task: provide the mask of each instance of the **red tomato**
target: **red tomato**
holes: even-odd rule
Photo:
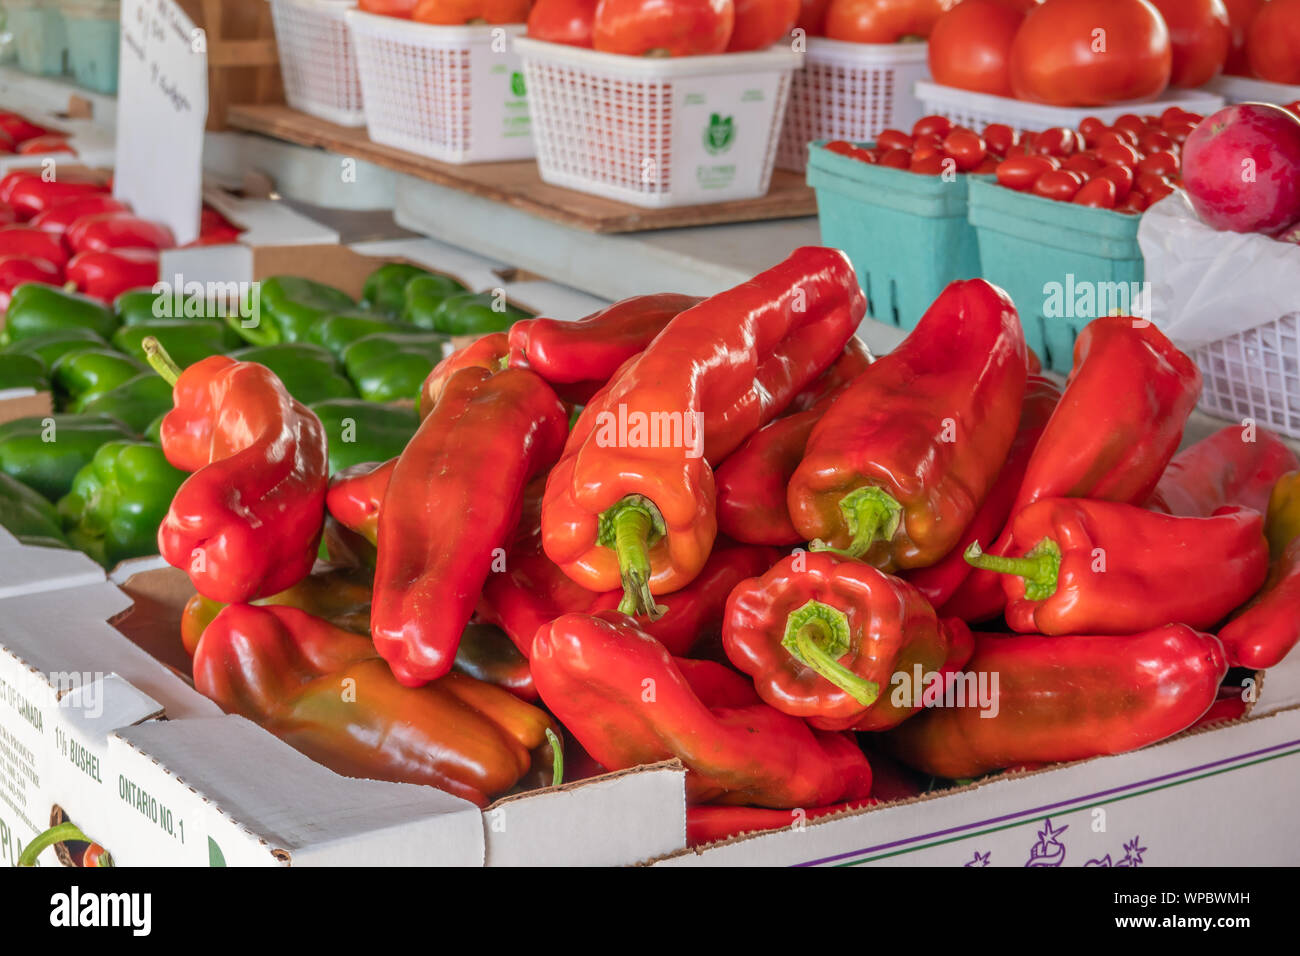
[[[804,30],[808,36],[819,36],[823,34],[826,15],[830,0],[801,0],[801,7],[796,26]]]
[[[1103,164],[1113,164],[1134,167],[1139,161],[1141,157],[1137,150],[1125,142],[1110,142],[1097,147],[1096,154]]]
[[[876,156],[871,152],[847,141],[838,140],[829,142],[824,146],[827,151],[835,153],[870,164],[876,163]]]
[[[1167,107],[1160,115],[1159,120],[1160,127],[1163,129],[1171,125],[1175,125],[1189,120],[1195,122],[1199,122],[1203,117],[1199,114],[1193,113],[1176,106]]]
[[[930,35],[928,50],[928,62],[933,81],[950,86],[1000,96],[1012,96],[1008,70],[1008,58],[1015,35],[1024,19],[1024,13],[1008,5],[1002,0],[964,0],[939,19]]]
[[[1097,136],[1097,147],[1115,143],[1119,143],[1136,147],[1138,143],[1138,137],[1131,131],[1112,127],[1104,130]]]
[[[1010,148],[1017,143],[1017,132],[1011,127],[1005,124],[989,124],[984,127],[982,135],[989,151],[1004,157]]]
[[[998,164],[996,172],[998,184],[1019,191],[1030,190],[1039,178],[1054,169],[1051,163],[1046,157],[1038,156],[1011,157]]]
[[[933,156],[942,156],[943,152],[940,146],[927,142],[920,143],[911,151],[911,158],[914,162],[919,159],[927,159]]]
[[[1300,84],[1300,0],[1269,0],[1254,18],[1247,33],[1246,54],[1251,71],[1256,77],[1271,82],[1287,84]]]
[[[828,38],[861,43],[894,43],[909,37],[927,38],[941,16],[956,5],[957,0],[831,0],[825,18],[825,34]]]
[[[720,53],[724,51],[733,29],[735,12],[732,0],[601,0],[597,8],[593,30],[593,45],[596,50],[631,55],[660,55],[677,56]]]
[[[1094,178],[1107,178],[1116,184],[1117,199],[1122,202],[1132,190],[1135,178],[1135,174],[1132,168],[1122,165],[1107,165],[1097,172]]]
[[[934,136],[941,139],[953,130],[953,125],[949,119],[943,116],[931,115],[920,118],[913,126],[911,135],[919,141],[921,137]]]
[[[1050,199],[1061,201],[1071,201],[1083,184],[1083,178],[1077,173],[1065,170],[1052,170],[1045,173],[1036,180],[1031,190],[1034,194]]]
[[[1123,200],[1116,207],[1117,211],[1128,213],[1137,214],[1143,212],[1148,204],[1146,198],[1139,192],[1134,190]]]
[[[911,160],[911,155],[908,150],[895,148],[891,148],[882,153],[879,160],[879,165],[890,168],[905,169],[909,168]]]
[[[1087,148],[1092,148],[1096,146],[1098,137],[1107,127],[1103,121],[1094,116],[1089,116],[1080,122],[1078,129],[1083,138]]]
[[[1229,51],[1224,67],[1224,74],[1250,76],[1250,71],[1246,54],[1246,36],[1253,19],[1264,5],[1266,0],[1223,0],[1229,18],[1231,38]]]
[[[912,136],[899,130],[891,129],[885,129],[877,136],[876,143],[877,147],[884,149],[902,149],[910,151],[914,144]]]
[[[1094,152],[1089,151],[1077,153],[1067,158],[1061,168],[1078,172],[1091,177],[1100,171],[1104,165]]]
[[[1199,87],[1221,72],[1231,47],[1232,33],[1228,12],[1222,0],[1151,0],[1163,16],[1169,30],[1173,57],[1170,83],[1171,87],[1188,88]]]
[[[529,14],[527,22],[527,35],[540,40],[588,48],[592,46],[592,36],[595,13],[599,0],[536,0]]]
[[[1038,133],[1035,142],[1036,151],[1043,154],[1061,157],[1069,156],[1083,147],[1082,137],[1076,131],[1063,127],[1054,127]]]
[[[1183,122],[1169,125],[1165,129],[1166,134],[1177,144],[1183,144],[1188,136],[1200,123],[1188,120]]]
[[[975,133],[963,130],[950,133],[943,141],[942,146],[943,153],[954,160],[959,171],[966,172],[973,170],[981,164],[987,155],[987,148],[983,139]]]
[[[1174,149],[1175,145],[1171,137],[1159,129],[1150,129],[1141,136],[1139,143],[1139,150],[1145,154]]]
[[[912,172],[927,175],[941,175],[952,161],[938,152],[922,155],[919,151],[914,153],[909,168]]]
[[[1168,31],[1159,13],[1145,0],[1048,0],[1029,12],[1013,44],[1010,60],[1010,81],[1017,98],[1063,106],[1089,106],[1152,97],[1166,89],[1173,64]]]
[[[1078,192],[1072,201],[1076,204],[1098,208],[1113,209],[1117,201],[1117,190],[1114,182],[1108,178],[1100,177],[1088,181]]]
[[[377,14],[410,19],[419,0],[359,0],[358,7],[361,11]]]
[[[972,171],[974,174],[989,175],[995,174],[1001,162],[994,156],[990,154],[985,156],[979,165]]]
[[[1147,199],[1148,204],[1153,204],[1166,196],[1173,191],[1173,186],[1169,179],[1158,173],[1143,172],[1138,174],[1133,188]]]
[[[1179,163],[1177,158],[1171,151],[1159,151],[1146,156],[1138,162],[1137,169],[1138,173],[1156,173],[1172,178],[1177,176],[1179,172]]]
[[[765,49],[788,35],[796,24],[800,13],[800,0],[734,0],[735,12],[734,28],[726,49],[730,53]]]
[[[419,0],[411,14],[415,21],[437,25],[462,25],[474,22],[484,22],[491,24],[526,23],[531,0]]]
[[[1141,117],[1132,113],[1126,113],[1119,116],[1112,125],[1113,129],[1125,130],[1133,134],[1133,142],[1137,143],[1147,128],[1147,122]]]

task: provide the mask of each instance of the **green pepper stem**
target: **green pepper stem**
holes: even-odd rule
[[[867,680],[842,665],[826,651],[822,645],[827,638],[827,628],[819,621],[810,621],[794,632],[794,641],[804,663],[824,678],[847,693],[863,706],[872,706],[879,696],[879,685],[875,682]]]
[[[598,543],[614,549],[617,557],[624,594],[617,610],[630,616],[646,616],[652,621],[659,619],[667,609],[657,604],[650,590],[651,565],[649,551],[650,545],[664,535],[664,525],[662,517],[652,502],[642,496],[631,494],[601,514]]]
[[[1023,577],[1026,585],[1025,597],[1031,600],[1043,600],[1055,593],[1058,583],[1061,555],[1059,547],[1053,540],[1044,538],[1025,555],[1020,557],[992,555],[983,552],[978,541],[972,542],[963,555],[966,562],[976,568],[996,573]]]
[[[181,369],[166,351],[159,340],[153,336],[145,336],[141,343],[147,361],[154,371],[170,385],[174,386],[182,373]]]
[[[902,517],[902,506],[897,500],[882,489],[872,486],[863,486],[844,496],[839,504],[851,541],[847,548],[837,549],[819,540],[812,543],[812,550],[827,550],[855,559],[862,559],[877,541],[889,541],[897,533]]]
[[[551,786],[558,786],[562,784],[564,775],[564,756],[562,742],[552,729],[547,727],[544,732],[552,749],[553,761],[552,766],[553,774]]]
[[[61,842],[70,841],[76,841],[89,843],[94,842],[87,836],[73,823],[65,822],[49,829],[38,835],[25,847],[16,864],[19,867],[35,867],[38,856],[48,847]]]

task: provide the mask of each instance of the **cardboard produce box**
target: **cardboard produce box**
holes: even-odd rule
[[[242,717],[227,715],[194,689],[188,679],[175,616],[189,591],[183,575],[148,560],[118,569],[127,591],[107,580],[100,569],[78,552],[24,547],[0,537],[0,829],[0,860],[11,864],[30,840],[56,820],[69,819],[108,848],[118,865],[399,865],[626,864],[684,846],[684,772],[679,764],[664,764],[501,799],[484,810],[431,787],[349,778],[330,772]],[[41,854],[41,865],[57,865],[57,847]]]

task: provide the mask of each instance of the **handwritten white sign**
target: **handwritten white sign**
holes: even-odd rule
[[[114,195],[130,204],[138,216],[167,223],[180,245],[198,237],[201,204],[203,139],[208,106],[206,36],[172,0],[122,0],[116,160]]]

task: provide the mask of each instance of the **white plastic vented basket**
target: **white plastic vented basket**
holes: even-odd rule
[[[1261,426],[1300,439],[1300,310],[1261,326],[1217,341],[1192,351],[1191,355],[1202,371],[1204,383],[1200,406],[1209,413],[1234,420],[1251,419]]]
[[[1258,79],[1239,76],[1219,75],[1206,84],[1204,88],[1221,96],[1230,104],[1245,102],[1259,102],[1283,105],[1300,100],[1300,85],[1281,84]]]
[[[1157,100],[1124,102],[1102,107],[1060,107],[964,90],[927,81],[916,83],[916,95],[924,110],[924,115],[938,115],[946,117],[954,123],[978,130],[987,124],[1000,123],[1022,130],[1037,131],[1054,127],[1076,128],[1083,119],[1091,116],[1110,124],[1123,114],[1158,115],[1168,108],[1175,107],[1204,116],[1214,112],[1223,106],[1223,97],[1203,90],[1168,90]]]
[[[363,126],[365,122],[357,65],[346,17],[347,11],[356,6],[356,0],[270,0],[286,100],[294,109],[346,126]]]
[[[489,162],[532,158],[534,151],[525,85],[518,58],[510,46],[510,39],[526,30],[525,24],[458,26],[437,26],[353,10],[346,14],[356,51],[368,132],[373,141],[449,163]]]
[[[756,52],[674,58],[650,58],[616,55],[520,37],[514,41],[526,75],[540,175],[545,182],[645,207],[667,207],[756,197],[767,193],[791,77],[802,57],[784,46]]]
[[[907,131],[924,113],[914,93],[915,83],[928,77],[927,43],[863,44],[813,37],[806,40],[805,66],[793,79],[777,161],[779,168],[800,171],[806,169],[809,142],[840,139],[856,142],[873,141],[882,130],[893,127]]]

